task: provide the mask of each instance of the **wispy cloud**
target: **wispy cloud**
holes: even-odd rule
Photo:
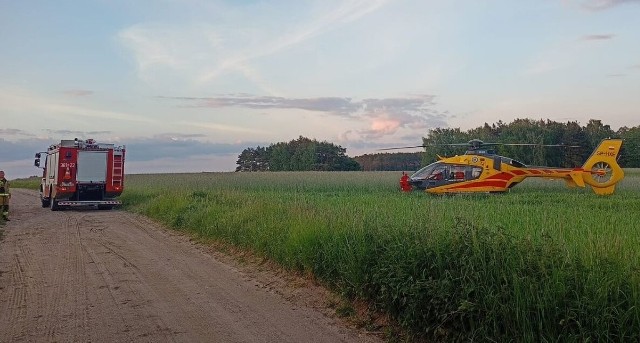
[[[30,136],[30,137],[34,136],[33,134],[23,130],[19,129],[7,128],[3,128],[5,129],[0,129],[0,134],[7,136]]]
[[[210,108],[239,107],[255,109],[300,109],[314,111],[329,112],[348,115],[358,110],[363,104],[353,103],[351,98],[330,97],[308,98],[291,98],[268,96],[254,96],[246,94],[212,97],[176,97],[160,96],[157,98],[180,100],[189,103],[188,107],[206,107]]]
[[[228,72],[240,74],[259,88],[271,94],[276,93],[262,79],[259,71],[251,65],[253,60],[275,54],[359,19],[383,7],[389,0],[346,0],[337,2],[335,6],[326,6],[309,17],[303,16],[298,20],[285,21],[265,27],[252,24],[252,16],[257,13],[243,13],[235,23],[222,23],[216,26],[200,21],[193,21],[185,25],[161,23],[143,23],[132,26],[119,32],[117,37],[122,44],[133,53],[141,78],[146,79],[155,77],[156,68],[160,68],[197,84],[207,83]],[[208,11],[203,7],[200,11]],[[255,10],[261,10],[259,5]]]
[[[123,112],[99,108],[102,106],[80,105],[68,99],[53,98],[33,93],[27,90],[8,88],[4,89],[0,87],[0,103],[2,103],[4,110],[19,112],[39,112],[51,117],[55,116],[58,119],[74,120],[80,117],[86,117],[100,119],[120,120],[129,122],[148,123],[153,123],[155,120],[128,112]]]
[[[587,0],[582,3],[582,7],[587,9],[596,11],[599,10],[603,10],[611,8],[622,4],[629,3],[634,3],[639,4],[640,0]]]
[[[354,21],[382,7],[389,0],[352,0],[350,1],[341,1],[339,5],[328,12],[321,14],[316,18],[296,27],[285,30],[283,35],[268,39],[266,43],[256,46],[249,51],[245,51],[241,54],[235,54],[225,59],[219,64],[202,75],[200,80],[204,82],[216,77],[225,71],[230,70],[242,71],[246,75],[246,69],[247,67],[245,63],[257,58],[272,55],[290,47],[301,43],[322,34],[330,31],[340,26]]]
[[[69,96],[76,97],[85,97],[94,94],[94,92],[89,90],[75,89],[73,90],[67,90],[63,91],[64,94]]]
[[[171,99],[190,103],[187,107],[207,107],[211,108],[234,107],[239,107],[255,109],[297,109],[330,113],[348,116],[356,116],[368,113],[376,113],[381,111],[410,112],[422,113],[430,111],[430,106],[434,105],[434,95],[418,95],[407,97],[356,100],[347,97],[292,98],[268,96],[255,96],[248,94],[233,94],[213,97],[185,97],[157,96],[161,99]]]
[[[112,131],[85,131],[63,130],[58,130],[46,129],[45,131],[50,134],[65,136],[74,136],[82,138],[84,137],[89,138],[93,138],[93,136],[104,135],[108,135],[112,134]]]
[[[614,38],[616,36],[613,34],[594,34],[590,35],[586,35],[582,37],[582,40],[590,41],[599,40],[609,40]]]
[[[198,138],[204,138],[207,136],[204,134],[194,133],[190,134],[178,133],[163,133],[156,135],[153,137],[160,138],[161,138],[173,140],[180,140]]]

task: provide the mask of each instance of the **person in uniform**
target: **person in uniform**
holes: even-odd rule
[[[9,182],[5,177],[4,171],[0,170],[0,209],[2,217],[5,221],[8,221],[9,201],[11,195],[10,194]]]
[[[412,186],[409,181],[409,177],[403,170],[400,180],[400,186],[402,191],[405,192],[409,192],[412,190]]]

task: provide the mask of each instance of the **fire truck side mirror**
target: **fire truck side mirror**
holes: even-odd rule
[[[40,167],[40,160],[41,159],[37,158],[34,160],[34,166],[39,167]]]
[[[41,157],[41,153],[36,153],[35,156],[35,158],[40,159]]]

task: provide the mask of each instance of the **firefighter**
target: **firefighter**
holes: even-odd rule
[[[10,197],[11,197],[10,193],[9,182],[5,179],[5,175],[4,171],[0,170],[0,209],[2,213],[2,218],[6,221],[8,221],[9,201]]]
[[[412,190],[412,186],[409,182],[409,176],[404,172],[402,172],[402,176],[400,180],[400,186],[402,191],[405,192],[409,192]]]

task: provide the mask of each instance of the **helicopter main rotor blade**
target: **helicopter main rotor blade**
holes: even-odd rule
[[[581,147],[576,145],[556,144],[545,144],[525,143],[498,143],[499,145],[512,146],[531,146],[552,147],[567,147],[576,148]]]
[[[464,143],[444,143],[440,144],[436,143],[432,144],[427,144],[412,146],[397,147],[389,148],[378,149],[379,151],[406,149],[445,146],[457,147],[461,146],[463,147],[467,147],[471,150],[477,150],[484,147],[495,146],[529,146],[552,147],[560,147],[577,148],[582,147],[577,145],[555,144],[547,144],[525,143],[511,143],[489,142],[484,142],[478,139],[473,139],[468,142]]]
[[[380,150],[396,150],[400,149],[419,148],[435,147],[442,146],[468,146],[468,143],[444,143],[442,144],[433,144],[419,145],[413,146],[397,147],[387,148],[377,149]]]
[[[389,148],[377,149],[382,151],[386,150],[390,150],[407,149],[414,148],[427,147],[424,145],[420,145],[416,146],[412,146],[398,147]]]

